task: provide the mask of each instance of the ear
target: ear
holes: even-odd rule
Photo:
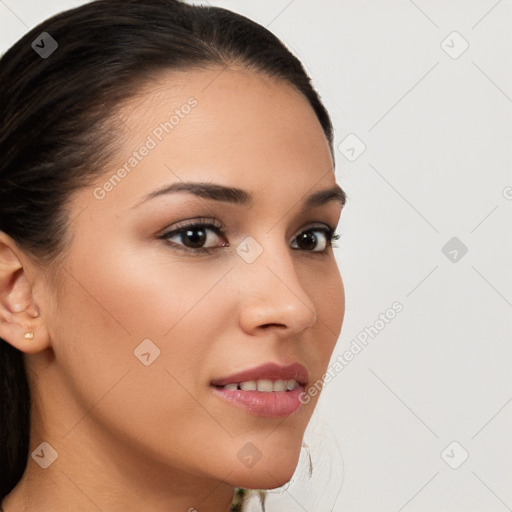
[[[16,244],[10,236],[0,230],[0,337],[22,352],[29,353],[36,353],[49,347],[50,338],[44,320],[44,312],[41,312],[34,296],[34,280],[37,274],[35,265],[31,261]],[[25,339],[25,333],[33,333],[33,339]]]

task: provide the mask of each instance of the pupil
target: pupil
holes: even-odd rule
[[[300,237],[299,236],[298,244],[301,248],[306,249],[314,249],[316,245],[317,241],[317,238],[315,234],[311,232],[306,232],[308,233],[302,233]]]
[[[200,248],[204,243],[206,238],[206,234],[204,229],[195,229],[193,230],[187,230],[183,235],[187,237],[188,241],[191,241],[191,244],[184,241],[186,240],[182,240],[186,245],[192,248]]]

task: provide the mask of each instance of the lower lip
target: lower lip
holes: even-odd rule
[[[244,409],[257,416],[268,418],[275,418],[288,416],[299,410],[302,404],[300,400],[300,395],[304,390],[304,386],[298,386],[291,391],[275,392],[245,391],[241,390],[232,390],[211,386],[214,393],[234,405]]]

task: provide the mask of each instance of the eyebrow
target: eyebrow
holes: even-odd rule
[[[160,196],[175,193],[184,192],[192,194],[205,199],[226,202],[234,204],[250,206],[254,203],[254,198],[252,194],[242,189],[218,184],[199,182],[178,182],[163,187],[152,192],[146,196],[133,207],[139,206],[147,201]],[[346,194],[338,184],[332,187],[315,192],[307,197],[303,203],[302,211],[323,205],[333,201],[340,203],[343,207],[345,205],[347,198]]]

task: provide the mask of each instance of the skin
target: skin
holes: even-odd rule
[[[44,268],[18,248],[8,236],[0,232],[0,336],[24,353],[33,401],[30,452],[45,440],[58,452],[58,460],[44,470],[29,456],[27,472],[3,503],[6,512],[65,512],[73,502],[73,511],[191,511],[227,512],[235,486],[264,489],[280,487],[292,477],[298,461],[303,435],[319,396],[286,418],[260,418],[212,395],[210,381],[270,361],[287,364],[298,361],[308,369],[310,384],[324,375],[342,326],[345,304],[343,284],[332,249],[316,252],[291,248],[296,236],[312,225],[337,227],[342,207],[336,200],[300,213],[303,196],[336,185],[332,159],[322,128],[308,102],[290,84],[245,69],[209,69],[163,74],[121,109],[122,127],[116,159],[94,185],[76,193],[69,202],[71,241],[55,267]],[[120,182],[101,201],[93,195],[165,119],[193,95],[199,104]],[[246,190],[255,196],[252,206],[209,200],[185,192],[162,195],[142,202],[152,191],[179,181],[209,181]],[[207,230],[209,252],[194,256],[177,249],[189,240],[175,236],[168,241],[156,237],[180,222],[202,217],[222,223],[224,235]],[[150,366],[144,366],[134,355],[135,348],[148,338],[162,351]],[[264,249],[250,265],[236,253],[236,247],[249,235]],[[263,454],[254,467],[245,467],[236,454],[249,441]],[[34,331],[34,340],[27,342],[22,337],[27,330]],[[316,231],[319,249],[323,247],[323,233]]]

